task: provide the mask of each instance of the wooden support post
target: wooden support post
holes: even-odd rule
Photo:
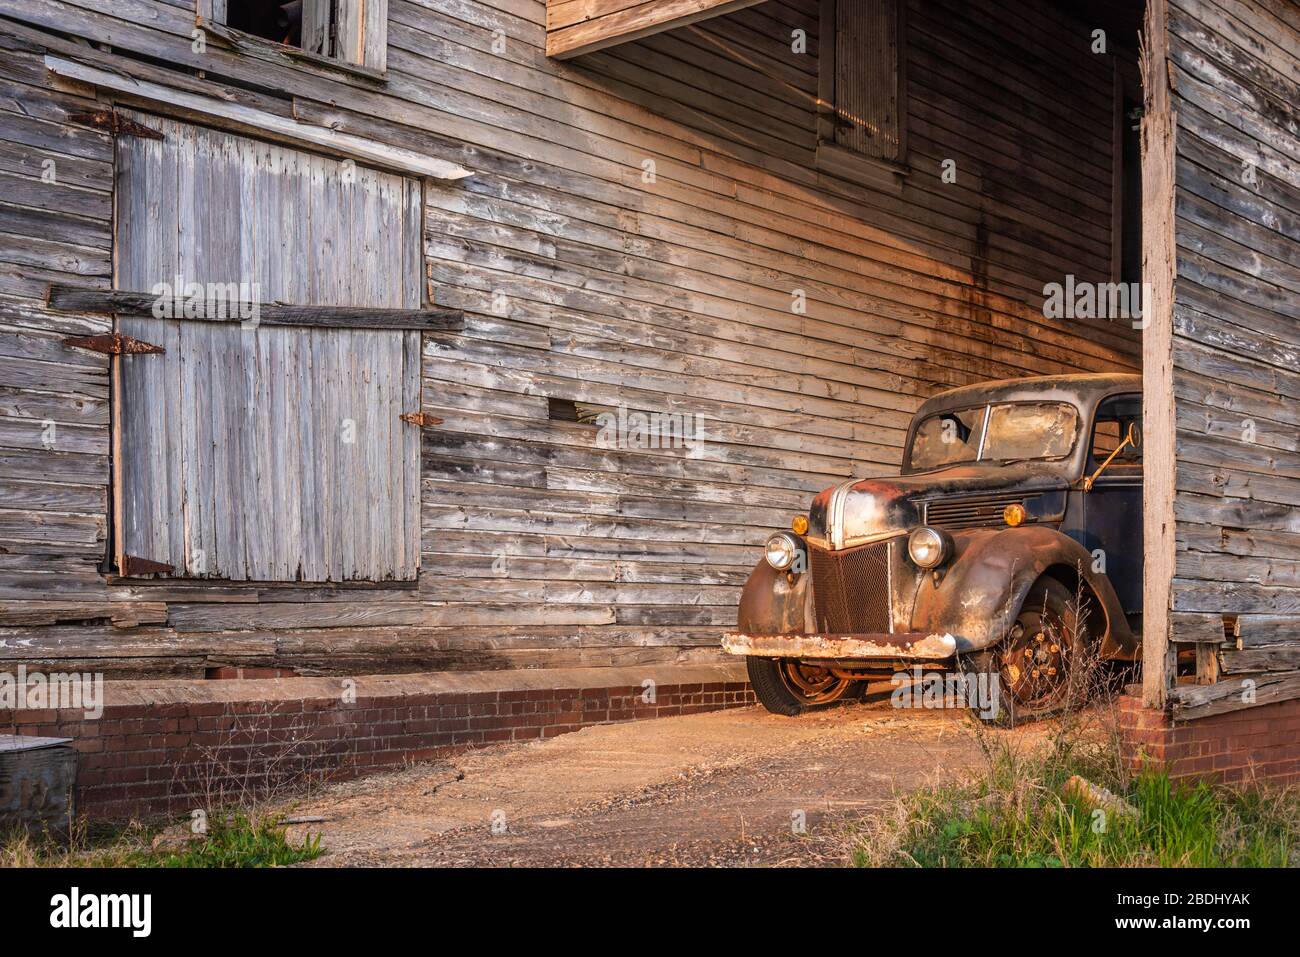
[[[1167,0],[1148,0],[1142,61],[1145,106],[1141,132],[1143,193],[1143,281],[1151,292],[1143,313],[1144,549],[1143,698],[1148,707],[1163,709],[1176,674],[1171,648],[1170,633],[1176,554],[1174,505],[1176,458],[1176,429],[1172,345],[1174,287],[1176,274],[1175,220],[1175,117],[1172,110],[1168,74]]]

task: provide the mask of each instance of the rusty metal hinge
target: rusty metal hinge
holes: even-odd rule
[[[158,345],[119,333],[83,337],[68,337],[63,340],[64,344],[94,351],[109,355],[138,354],[164,354],[166,349]]]
[[[71,113],[67,121],[83,126],[94,126],[96,130],[103,130],[107,133],[111,133],[116,137],[142,137],[148,139],[164,139],[159,131],[129,119],[114,109],[98,109],[90,113]]]
[[[160,140],[165,138],[163,133],[122,116],[111,108],[98,111],[73,114],[68,117],[70,122],[93,127],[109,132],[113,135],[128,135]]]
[[[174,566],[164,563],[150,560],[130,555],[122,555],[119,564],[119,571],[122,576],[131,577],[149,574],[171,574]]]
[[[444,420],[441,418],[425,412],[409,412],[400,414],[400,420],[423,427],[432,426],[442,424]]]

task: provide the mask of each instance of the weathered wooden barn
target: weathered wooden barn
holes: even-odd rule
[[[306,0],[287,18],[275,3],[228,0],[0,0],[0,663],[83,665],[112,675],[197,677],[226,664],[331,674],[712,660],[763,537],[837,479],[897,467],[909,415],[934,391],[979,380],[1068,371],[1142,370],[1146,394],[1146,705],[1188,718],[1300,696],[1300,372],[1300,8],[1294,0],[964,0]],[[1154,294],[1142,319],[1044,315],[1045,286],[1147,281]],[[675,416],[700,425],[699,443],[605,441],[599,417]],[[1175,685],[1180,647],[1197,672]]]

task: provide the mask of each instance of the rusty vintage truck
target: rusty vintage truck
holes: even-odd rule
[[[1074,374],[989,382],[952,389],[926,400],[909,424],[900,475],[847,481],[817,494],[807,515],[795,516],[791,530],[773,534],[742,592],[736,629],[722,639],[726,652],[746,656],[751,683],[759,700],[774,713],[792,715],[860,693],[866,682],[917,668],[996,677],[1002,690],[996,713],[981,716],[1001,724],[1057,712],[1081,702],[1097,666],[1132,662],[1139,656],[1142,594],[1141,378],[1131,374]]]

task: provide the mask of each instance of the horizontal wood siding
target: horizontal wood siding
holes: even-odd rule
[[[110,460],[108,357],[63,345],[64,336],[100,335],[111,331],[111,318],[102,315],[50,314],[41,305],[46,282],[108,285],[111,270],[113,141],[107,134],[70,122],[70,117],[98,106],[83,92],[55,90],[40,61],[42,49],[0,29],[0,620],[18,627],[0,631],[0,658],[32,638],[33,626],[51,620],[31,611],[31,601],[48,605],[59,594],[67,595],[76,614],[109,620],[127,608],[105,606],[108,590],[96,567],[106,550]]]
[[[466,310],[466,331],[423,337],[423,409],[445,421],[423,432],[421,573],[417,590],[193,583],[73,584],[16,570],[0,580],[11,596],[79,599],[87,587],[105,601],[166,603],[166,621],[123,629],[107,621],[48,625],[20,653],[31,658],[120,656],[123,668],[193,669],[210,660],[291,662],[312,669],[617,663],[713,656],[767,530],[785,526],[820,488],[849,476],[896,470],[908,417],[935,390],[984,379],[1042,373],[1137,368],[1137,335],[1126,322],[1045,319],[1040,308],[1044,283],[1110,275],[1112,63],[1089,52],[1089,27],[1035,3],[941,1],[909,4],[909,164],[901,197],[828,176],[814,167],[818,31],[816,2],[769,2],[561,63],[545,57],[545,7],[534,0],[391,0],[387,86],[379,87],[255,51],[192,53],[185,10],[143,0],[114,5],[0,1],[0,14],[109,42],[116,55],[42,37],[43,48],[208,93],[228,77],[256,84],[237,96],[262,109],[465,165],[474,177],[426,187],[425,263],[436,303]],[[685,448],[640,449],[598,441],[597,427],[551,417],[552,400],[703,416],[706,440],[698,455]],[[0,63],[44,109],[53,109],[38,55],[23,52]],[[57,341],[18,366],[24,376],[81,376]],[[41,313],[35,282],[19,290],[37,336],[64,319]],[[87,511],[100,522],[79,562],[102,550],[102,511]],[[164,61],[205,70],[204,80],[156,65]],[[102,395],[103,363],[81,359]],[[794,29],[807,32],[808,53],[791,51]],[[944,159],[956,161],[956,183],[940,180]],[[105,165],[102,134],[87,134]]]
[[[1225,617],[1237,620],[1238,646],[1220,655],[1225,686],[1184,687],[1175,691],[1176,706],[1185,717],[1223,708],[1222,697],[1239,706],[1250,703],[1237,684],[1247,674],[1300,695],[1300,655],[1300,269],[1300,6],[1290,0],[1170,0],[1169,41],[1177,130],[1177,271],[1173,339],[1174,384],[1177,406],[1176,576],[1173,583],[1174,640],[1213,640],[1221,636]]]

